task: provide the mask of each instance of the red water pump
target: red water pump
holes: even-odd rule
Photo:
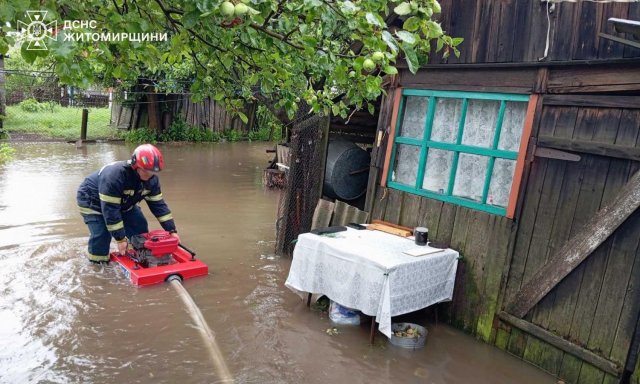
[[[189,278],[208,274],[208,266],[201,261],[195,259],[195,253],[180,243],[178,238],[163,230],[155,230],[150,232],[134,236],[130,240],[132,248],[124,256],[115,252],[110,255],[112,261],[117,262],[133,283],[137,285],[150,285],[176,278],[181,280]]]

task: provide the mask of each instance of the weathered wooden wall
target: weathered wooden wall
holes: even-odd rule
[[[195,104],[187,97],[177,104],[177,113],[191,126],[205,128],[214,132],[223,132],[224,130],[233,129],[240,132],[248,132],[248,126],[242,122],[239,117],[234,116],[227,112],[224,106],[208,98],[201,102]]]
[[[197,127],[219,133],[230,129],[234,129],[239,132],[244,133],[248,132],[250,124],[254,119],[250,119],[249,124],[244,124],[239,117],[234,116],[227,112],[223,105],[210,99],[206,99],[202,102],[194,103],[187,97],[178,97],[179,95],[163,96],[164,100],[159,100],[157,110],[169,110],[174,118],[178,117],[184,120],[190,126]],[[121,129],[129,129],[149,126],[148,112],[149,102],[143,100],[142,102],[130,104],[124,107],[118,103],[113,103],[112,110],[112,120],[115,126]],[[249,116],[255,115],[255,109],[249,108],[244,112]]]
[[[510,297],[548,260],[549,256],[582,227],[597,210],[610,201],[627,181],[640,167],[640,163],[630,158],[639,146],[640,100],[635,99],[636,108],[615,108],[587,105],[577,106],[572,97],[563,105],[559,98],[551,98],[552,105],[543,106],[537,137],[551,146],[558,143],[575,142],[596,144],[592,147],[584,147],[579,163],[538,157],[533,162],[518,228],[504,296]],[[640,236],[640,212],[636,212],[604,243],[545,297],[528,315],[525,319],[620,366],[624,365],[639,309],[638,288],[640,281],[640,252],[637,247]],[[617,382],[615,378],[569,354],[512,328],[510,334],[503,329],[499,330],[496,344],[571,382],[586,383]],[[607,97],[591,99],[592,104],[607,104]],[[594,148],[600,155],[590,154]]]
[[[460,47],[461,54],[459,58],[451,55],[447,63],[496,63],[552,61],[605,60],[640,57],[640,49],[629,47],[598,37],[599,31],[618,36],[607,21],[609,17],[640,20],[640,4],[615,2],[599,3],[589,1],[565,2],[550,4],[544,1],[522,0],[441,0],[442,13],[434,17],[442,23],[442,27],[449,35],[466,39]],[[446,61],[437,54],[433,54],[432,63],[441,63]],[[548,30],[549,32],[549,44],[547,57],[545,53]],[[547,16],[547,6],[550,12]]]
[[[465,257],[459,268],[453,302],[446,306],[450,321],[483,340],[494,344],[570,382],[581,383],[614,383],[618,378],[497,318],[503,306],[570,236],[576,233],[595,212],[612,199],[634,172],[640,169],[640,96],[635,96],[640,88],[640,66],[631,64],[579,66],[567,65],[537,64],[519,67],[427,68],[414,76],[403,70],[398,78],[399,86],[411,88],[525,93],[540,95],[529,149],[527,166],[516,217],[512,220],[389,189],[378,186],[372,201],[372,219],[382,219],[408,226],[423,225],[428,226],[431,239],[448,243]],[[640,213],[636,212],[582,264],[567,277],[528,314],[524,320],[595,355],[618,374],[625,362],[640,307],[638,291],[640,284]],[[581,156],[581,161],[574,162],[532,156],[536,146],[570,151]],[[378,126],[379,130],[388,130],[393,93],[389,93]],[[379,164],[385,147],[374,151],[377,155],[371,164]],[[637,369],[632,382],[640,383]]]

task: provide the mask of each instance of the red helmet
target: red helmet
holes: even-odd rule
[[[144,144],[137,147],[134,151],[131,160],[131,164],[133,169],[141,168],[152,171],[157,172],[161,171],[164,167],[164,161],[163,156],[159,149],[153,145],[149,144]]]

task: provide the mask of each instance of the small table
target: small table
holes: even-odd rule
[[[459,253],[449,249],[421,256],[411,256],[403,252],[419,248],[411,238],[405,238],[374,230],[357,230],[349,228],[345,231],[321,236],[309,233],[301,234],[294,249],[292,264],[285,285],[303,297],[303,292],[326,295],[332,300],[344,306],[355,309],[375,318],[381,332],[390,338],[392,333],[391,326],[391,317],[415,311],[452,298]]]

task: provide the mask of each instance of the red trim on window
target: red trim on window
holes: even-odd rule
[[[533,121],[535,116],[535,112],[539,96],[538,94],[532,94],[529,101],[518,155],[518,159],[516,163],[516,168],[514,173],[513,182],[506,214],[507,218],[513,219],[515,211],[522,178],[528,145],[533,126]]]
[[[402,97],[402,88],[400,87],[395,90],[393,107],[388,139],[383,170],[381,182],[381,187],[386,187],[387,180],[390,160],[394,142],[395,138],[395,133],[397,122],[397,118],[399,110],[400,101]]]

